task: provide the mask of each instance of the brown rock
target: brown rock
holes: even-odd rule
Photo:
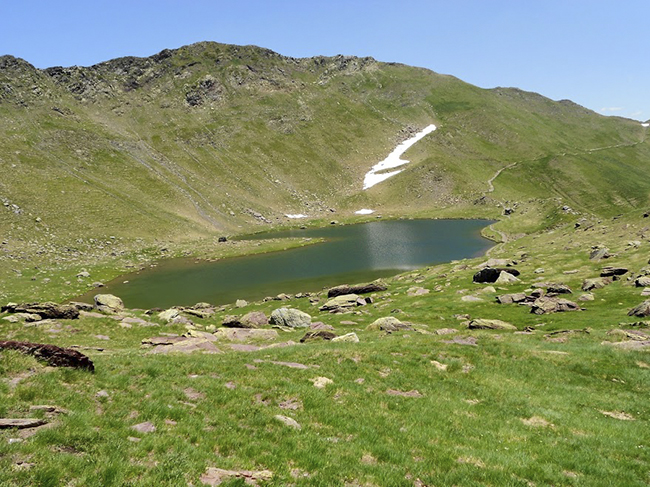
[[[0,341],[0,350],[7,349],[16,350],[22,353],[28,354],[40,359],[46,360],[49,365],[56,367],[69,367],[86,369],[90,371],[94,371],[94,366],[91,360],[83,354],[75,350],[63,348],[54,345],[12,341]]]
[[[550,297],[547,296],[539,298],[532,304],[531,313],[538,314],[538,315],[558,312],[575,311],[579,311],[580,307],[575,303],[562,298]]]
[[[349,294],[365,294],[374,292],[378,292],[387,290],[387,286],[380,281],[375,281],[370,283],[354,285],[353,286],[347,285],[343,285],[337,286],[328,290],[328,298],[333,298],[337,296]]]

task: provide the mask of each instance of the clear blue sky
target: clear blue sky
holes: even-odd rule
[[[2,0],[0,4],[0,53],[21,57],[40,68],[58,65],[89,65],[125,55],[147,56],[162,50],[204,40],[238,44],[254,44],[294,57],[343,54],[374,57],[381,61],[395,61],[453,75],[481,87],[514,86],[556,99],[567,98],[603,114],[624,116],[641,120],[650,120],[650,0],[343,0],[155,0]]]

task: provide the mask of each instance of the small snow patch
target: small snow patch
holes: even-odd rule
[[[374,213],[374,210],[368,209],[363,209],[356,211],[355,214],[360,215],[368,215]]]
[[[292,219],[297,219],[308,218],[308,216],[303,214],[285,214],[285,217]]]
[[[404,141],[400,144],[390,153],[386,159],[373,166],[369,172],[365,175],[363,189],[365,190],[401,172],[402,170],[393,171],[381,174],[376,173],[398,167],[409,163],[411,161],[405,160],[400,158],[407,150],[417,142],[437,129],[436,125],[431,124],[421,131],[412,137]]]
[[[640,124],[645,128],[650,127],[650,123],[644,123]]]

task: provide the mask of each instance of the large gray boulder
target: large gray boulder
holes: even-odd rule
[[[99,294],[94,296],[95,308],[99,311],[105,313],[111,314],[115,314],[119,313],[124,310],[124,304],[122,300],[118,297],[111,294]]]
[[[284,308],[279,308],[273,311],[269,320],[271,324],[293,328],[302,328],[309,327],[311,323],[311,315],[296,309],[283,307]]]

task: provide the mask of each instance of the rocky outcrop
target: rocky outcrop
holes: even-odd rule
[[[51,302],[45,302],[43,303],[32,303],[18,304],[10,303],[0,309],[3,312],[18,313],[24,313],[32,315],[38,315],[42,319],[77,319],[79,316],[79,310],[74,305],[62,305]]]
[[[627,273],[629,269],[622,267],[611,266],[607,266],[602,269],[600,276],[603,277],[612,277],[615,279]]]
[[[0,350],[16,350],[22,353],[27,354],[46,361],[50,366],[57,367],[69,367],[85,369],[90,371],[94,371],[94,365],[90,359],[85,355],[75,350],[59,347],[55,345],[13,341],[0,341]]]
[[[558,312],[577,311],[582,309],[575,303],[566,299],[546,296],[537,299],[533,304],[530,312],[538,315]]]

